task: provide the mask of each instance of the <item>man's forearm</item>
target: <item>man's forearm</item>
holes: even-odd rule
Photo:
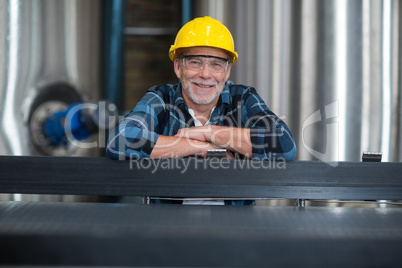
[[[217,148],[209,142],[205,142],[196,140],[179,137],[166,136],[160,135],[150,155],[150,158],[175,158],[191,156],[197,155],[202,157],[206,157],[207,151],[209,149]]]
[[[180,129],[176,136],[179,137],[193,139],[210,142],[214,144],[218,147],[227,149],[238,153],[250,158],[252,157],[252,146],[250,138],[250,129],[242,128],[208,125],[210,126],[196,127]]]
[[[225,148],[231,151],[234,151],[243,155],[250,158],[252,157],[252,145],[250,139],[250,129],[243,128],[229,127],[213,126],[211,134],[210,141],[220,147]]]

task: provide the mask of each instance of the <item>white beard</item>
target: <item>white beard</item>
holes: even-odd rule
[[[213,84],[214,90],[213,92],[209,92],[206,94],[196,94],[195,93],[196,90],[192,88],[193,84],[194,83],[203,84],[203,82],[196,81],[190,80],[191,81],[186,81],[185,85],[182,81],[182,86],[186,94],[193,102],[197,104],[204,105],[211,104],[218,97],[220,93],[217,89],[218,84],[215,83]]]
[[[214,91],[209,97],[205,96],[205,97],[194,94],[194,90],[190,89],[187,87],[183,86],[183,88],[187,95],[193,102],[197,104],[206,105],[212,103],[218,96],[219,95],[217,91]]]

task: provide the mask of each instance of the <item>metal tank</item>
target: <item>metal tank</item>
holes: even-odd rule
[[[382,152],[382,161],[402,161],[402,111],[401,107],[402,95],[402,36],[402,3],[398,0],[294,0],[195,0],[194,4],[195,16],[209,15],[222,21],[232,32],[239,58],[232,70],[231,79],[235,82],[254,86],[270,108],[288,124],[294,135],[298,146],[297,160],[321,160],[333,166],[337,166],[337,161],[361,161],[363,151]]]
[[[98,100],[100,95],[100,23],[101,1],[95,0],[0,0],[0,155],[43,155],[94,156],[99,155],[99,148],[81,148],[77,146],[51,147],[43,146],[43,121],[54,112],[63,109],[76,102],[88,102]],[[97,199],[97,197],[18,195],[0,195],[0,200],[81,201],[88,201]]]
[[[0,0],[0,155],[74,155],[93,156],[99,153],[97,149],[66,148],[44,148],[43,143],[42,126],[45,119],[55,111],[64,109],[71,103],[99,100],[100,92],[100,1],[96,0],[8,0]]]

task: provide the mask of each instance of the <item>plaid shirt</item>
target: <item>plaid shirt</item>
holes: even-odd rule
[[[173,136],[182,128],[194,127],[194,121],[182,96],[181,83],[174,85],[163,85],[150,88],[146,94],[132,111],[128,113],[110,135],[106,150],[109,157],[115,159],[119,159],[123,157],[140,158],[145,158],[149,157],[160,135]],[[234,85],[232,81],[227,81],[222,91],[218,102],[210,117],[210,124],[214,125],[244,128],[249,128],[252,147],[253,158],[264,159],[282,158],[287,161],[293,160],[296,154],[296,145],[291,133],[286,124],[269,109],[254,88],[238,85]]]

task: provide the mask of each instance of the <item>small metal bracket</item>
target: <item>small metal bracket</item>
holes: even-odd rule
[[[362,157],[362,162],[381,162],[382,157],[382,153],[380,152],[363,152]]]
[[[227,150],[225,149],[209,149],[207,152],[207,158],[225,158],[227,153]]]
[[[305,207],[305,199],[296,199],[295,202],[297,207]]]

